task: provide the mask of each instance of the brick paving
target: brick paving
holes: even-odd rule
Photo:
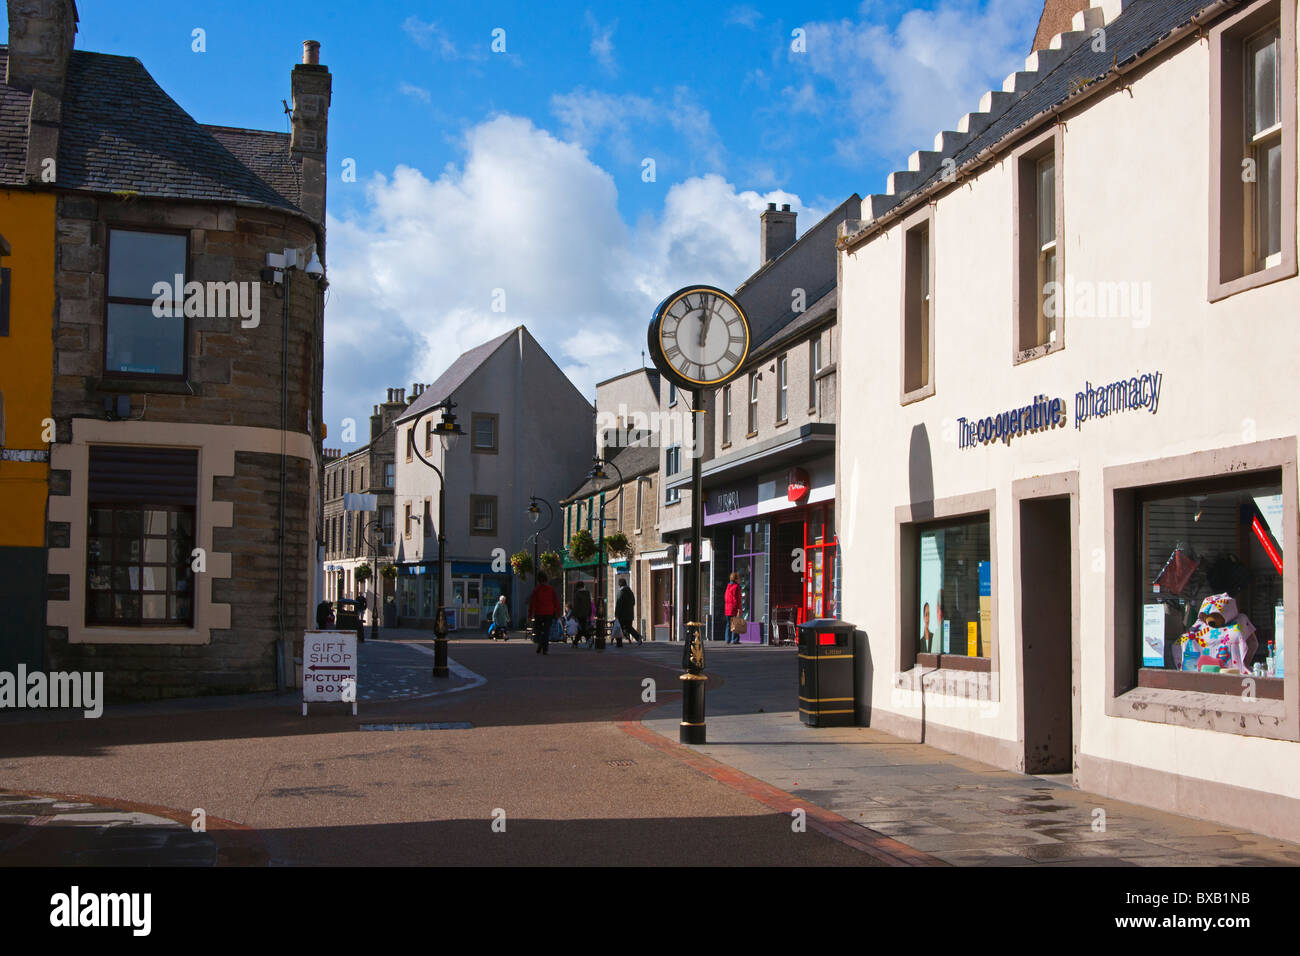
[[[709,673],[721,678],[708,689],[708,744],[682,750],[697,753],[944,863],[965,866],[1196,866],[1203,865],[1292,866],[1300,864],[1300,846],[1231,827],[1141,807],[1077,790],[1057,779],[1014,773],[868,728],[810,728],[800,722],[794,708],[796,663],[793,649],[735,647],[715,650],[710,646]],[[646,715],[642,723],[665,740],[677,742],[679,711],[670,704]],[[655,648],[652,653],[667,656],[669,648]]]

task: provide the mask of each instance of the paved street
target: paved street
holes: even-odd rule
[[[293,695],[113,707],[98,721],[6,717],[0,772],[0,863],[121,864],[657,864],[944,865],[1247,864],[1300,862],[1300,848],[1237,831],[1077,793],[1057,781],[1011,774],[864,728],[804,728],[790,709],[792,649],[710,647],[709,745],[692,750],[676,744],[678,645],[611,646],[603,653],[561,646],[540,658],[528,642],[452,641],[457,676],[434,687],[424,635],[388,633],[389,640],[362,644],[360,711],[355,719],[342,705],[318,705],[303,719]],[[645,679],[654,680],[658,703],[642,701]],[[1091,827],[1097,806],[1106,811],[1106,831]],[[194,833],[190,825],[201,808],[207,829]]]

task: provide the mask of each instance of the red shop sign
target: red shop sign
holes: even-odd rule
[[[799,502],[807,496],[810,485],[810,477],[804,469],[798,468],[791,468],[788,474],[788,501],[793,502]]]

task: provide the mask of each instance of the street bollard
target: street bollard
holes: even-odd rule
[[[687,671],[678,678],[683,681],[682,716],[679,729],[679,743],[702,746],[706,741],[705,692],[707,677],[704,673],[705,664],[702,637],[702,623],[690,621],[687,626],[690,637],[683,649],[683,668]]]

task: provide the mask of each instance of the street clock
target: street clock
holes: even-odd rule
[[[750,326],[743,309],[730,295],[713,286],[695,285],[681,289],[666,298],[657,308],[648,330],[648,347],[654,365],[673,383],[683,390],[696,390],[720,386],[736,375],[748,356],[750,345]]]

